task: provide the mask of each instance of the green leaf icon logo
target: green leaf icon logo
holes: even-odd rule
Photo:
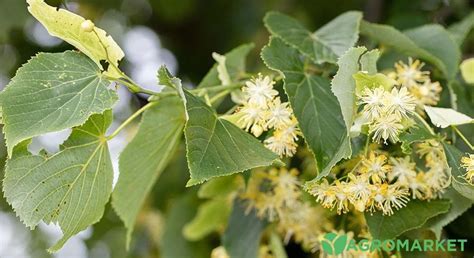
[[[330,232],[332,233],[329,233],[325,234],[324,239],[321,240],[321,244],[322,248],[327,254],[334,255],[338,255],[344,252],[346,248],[347,244],[347,235],[343,235],[339,236],[335,233]]]

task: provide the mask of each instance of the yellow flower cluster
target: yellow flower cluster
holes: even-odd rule
[[[416,101],[408,91],[406,87],[402,87],[398,89],[395,87],[390,91],[385,90],[382,86],[374,89],[369,88],[365,88],[362,93],[358,95],[358,104],[363,106],[362,114],[368,122],[369,128],[369,133],[373,135],[373,140],[379,143],[382,139],[386,145],[388,139],[389,140],[395,143],[399,140],[398,134],[405,128],[406,121],[409,119],[409,115],[415,111]]]
[[[273,88],[274,83],[269,76],[263,77],[260,73],[258,77],[246,82],[245,86],[242,88],[243,96],[242,106],[237,109],[234,115],[238,118],[236,123],[242,128],[251,132],[254,136],[259,137],[265,131],[272,131],[272,135],[263,141],[265,146],[274,152],[281,156],[286,156],[290,157],[295,154],[297,147],[297,141],[300,134],[297,121],[288,102],[282,102],[278,96],[278,92]]]
[[[430,72],[421,70],[424,64],[418,60],[414,60],[410,57],[407,64],[401,61],[395,64],[395,72],[390,73],[389,76],[397,81],[401,87],[402,86],[407,87],[411,94],[416,98],[417,102],[417,109],[420,113],[422,111],[424,105],[436,105],[440,99],[440,95],[442,88],[438,82],[432,82],[430,78]]]
[[[338,214],[349,212],[350,204],[358,211],[362,212],[366,211],[373,212],[379,210],[385,215],[390,215],[394,213],[393,209],[399,209],[405,206],[410,198],[423,200],[437,198],[442,191],[449,185],[450,174],[446,164],[444,153],[436,141],[428,141],[419,145],[419,154],[425,158],[427,171],[417,171],[415,165],[408,156],[397,158],[392,157],[388,160],[386,154],[372,152],[366,157],[361,157],[359,161],[353,168],[344,181],[336,180],[330,184],[325,178],[322,182],[309,185],[308,190],[324,208],[336,209]]]
[[[470,184],[474,184],[474,154],[469,154],[468,156],[464,157],[462,157],[461,162],[461,166],[467,171],[464,176],[465,180]]]
[[[300,243],[309,250],[313,249],[319,244],[318,237],[323,231],[332,227],[324,213],[324,209],[310,205],[301,199],[302,192],[300,186],[300,182],[297,177],[298,172],[295,168],[289,171],[285,168],[277,169],[273,168],[268,171],[260,170],[253,170],[246,191],[240,196],[244,199],[248,201],[249,209],[255,209],[259,217],[265,218],[270,221],[277,221],[277,229],[282,235],[286,243],[293,238],[295,242]]]

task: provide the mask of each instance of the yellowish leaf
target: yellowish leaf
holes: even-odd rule
[[[100,62],[104,60],[110,64],[105,73],[109,77],[117,78],[121,77],[121,73],[118,67],[118,62],[124,57],[124,53],[111,36],[107,36],[105,31],[95,26],[91,21],[73,13],[63,9],[58,9],[47,4],[42,0],[27,0],[29,12],[44,25],[50,34],[62,39],[72,45],[92,59],[99,67],[103,68]]]

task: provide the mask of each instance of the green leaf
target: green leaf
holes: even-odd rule
[[[89,31],[83,29],[83,24],[86,20],[82,17],[66,10],[50,6],[42,0],[27,0],[29,5],[28,10],[36,19],[44,25],[50,34],[62,39],[75,47],[94,61],[98,67],[102,67],[100,61],[104,60],[110,63],[106,74],[117,79],[121,77],[121,73],[118,69],[118,62],[124,57],[124,53],[114,40],[103,30],[95,26]]]
[[[222,240],[224,246],[230,258],[258,258],[258,250],[262,233],[268,222],[262,220],[257,217],[255,211],[247,212],[245,205],[242,201],[236,200],[234,204],[227,228],[224,233]]]
[[[350,11],[340,15],[313,33],[308,30],[295,19],[277,12],[270,12],[265,16],[264,21],[265,25],[271,34],[280,38],[286,43],[297,49],[303,54],[312,60],[317,63],[329,62],[330,63],[336,63],[338,57],[342,55],[357,42],[360,22],[362,18],[362,13],[355,11]]]
[[[474,84],[474,58],[470,58],[463,61],[460,66],[461,73],[463,78],[466,82],[470,84]]]
[[[343,119],[339,102],[330,89],[330,83],[326,78],[306,73],[304,69],[304,64],[295,49],[290,48],[280,38],[272,38],[269,45],[263,48],[261,55],[264,61],[269,68],[281,72],[284,77],[285,85],[285,89],[298,122],[307,143],[315,156],[320,173],[317,178],[318,180],[328,174],[333,166],[343,158],[349,157],[351,154],[350,142],[345,124]]]
[[[101,77],[98,67],[88,58],[82,54],[71,51],[61,53],[40,53],[19,69],[16,75],[0,95],[0,101],[3,114],[4,130],[9,156],[17,144],[22,141],[42,134],[61,130],[83,124],[91,114],[101,113],[113,106],[117,99],[117,94],[112,90],[107,89],[110,83]]]
[[[465,124],[474,123],[474,119],[468,116],[453,109],[449,108],[441,108],[437,107],[425,106],[425,110],[432,123],[436,126],[441,128],[445,128],[454,125],[461,125]]]
[[[207,235],[221,228],[223,228],[227,221],[231,211],[231,208],[228,199],[214,199],[208,201],[204,203],[199,206],[197,214],[192,221],[186,224],[184,228],[183,233],[186,238],[191,241],[196,241],[200,240]]]
[[[119,164],[120,175],[112,196],[112,204],[115,210],[124,223],[127,229],[127,246],[128,246],[135,222],[141,208],[148,194],[159,176],[167,165],[169,160],[173,155],[180,141],[185,121],[183,104],[179,97],[169,97],[161,99],[150,108],[144,112],[137,134],[120,155]]]
[[[465,212],[472,206],[473,202],[467,198],[461,195],[455,190],[451,187],[446,190],[446,191],[442,196],[443,199],[447,199],[451,201],[451,206],[449,212],[439,215],[428,220],[426,224],[423,227],[431,229],[435,234],[438,239],[440,238],[442,229],[453,221]]]
[[[223,55],[225,59],[225,66],[231,80],[235,82],[238,78],[244,74],[246,70],[245,65],[245,60],[250,51],[254,48],[254,44],[252,43],[250,44],[245,44],[233,49],[229,52]],[[214,86],[221,85],[221,81],[219,78],[217,68],[218,64],[216,63],[208,72],[200,83],[199,82],[198,88],[202,88]]]
[[[450,202],[446,200],[437,199],[429,201],[412,200],[403,208],[397,211],[392,216],[385,216],[380,212],[375,213],[372,215],[366,213],[365,218],[369,227],[369,231],[374,239],[382,240],[395,238],[406,231],[419,228],[425,224],[427,220],[440,214],[445,213],[450,209]]]
[[[361,57],[367,49],[364,47],[350,48],[345,54],[340,57],[337,64],[339,68],[336,74],[331,82],[331,87],[332,91],[337,98],[339,102],[342,112],[343,117],[345,122],[346,128],[350,129],[354,121],[354,116],[356,112],[356,104],[355,102],[356,98],[355,93],[356,83],[352,75],[358,72],[360,68],[359,61]]]
[[[401,146],[402,150],[405,154],[410,154],[412,153],[412,149],[411,145],[414,143],[437,138],[437,136],[430,133],[427,129],[422,123],[418,121],[418,122],[400,135]],[[414,119],[418,120],[420,119],[416,118]]]
[[[380,25],[362,21],[360,28],[361,34],[369,37],[383,44],[393,48],[404,54],[423,59],[431,63],[441,70],[448,79],[452,79],[456,76],[458,64],[460,60],[460,51],[457,45],[446,30],[441,26],[432,24],[423,26],[409,30],[403,33],[388,25]]]
[[[63,233],[62,237],[54,246],[49,249],[52,253],[59,250],[69,238],[99,221],[103,214],[105,205],[109,198],[112,188],[113,172],[106,139],[105,133],[112,120],[112,111],[106,111],[104,115],[95,114],[83,125],[73,129],[72,134],[62,146],[60,151],[52,156],[38,155],[33,155],[28,152],[27,148],[29,141],[24,141],[14,149],[12,158],[7,161],[3,190],[7,200],[25,225],[33,229],[42,220],[48,223],[58,223]]]
[[[353,76],[356,86],[356,92],[357,94],[361,93],[364,88],[376,88],[381,86],[386,89],[388,90],[388,89],[392,88],[392,86],[396,84],[396,81],[381,73],[371,74],[364,72],[358,72],[353,75]]]
[[[452,183],[453,188],[462,195],[467,198],[474,201],[474,187],[464,180],[463,176],[466,172],[461,166],[461,158],[465,155],[461,151],[454,146],[443,142],[443,146],[445,151],[448,164],[451,169],[451,173],[453,178]]]
[[[254,137],[239,128],[227,120],[219,118],[214,110],[199,98],[182,88],[180,80],[176,78],[171,78],[166,68],[162,67],[159,72],[160,84],[176,88],[182,97],[185,104],[187,119],[185,130],[188,164],[190,171],[191,177],[186,186],[190,186],[198,184],[215,177],[229,175],[257,167],[268,166],[278,159],[277,155],[266,148]]]
[[[462,45],[465,39],[474,26],[474,12],[471,12],[470,14],[466,16],[463,20],[450,26],[448,29],[449,32],[454,41],[460,46]]]

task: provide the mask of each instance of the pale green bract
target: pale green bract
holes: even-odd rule
[[[42,134],[61,130],[83,124],[91,114],[101,113],[113,106],[117,99],[116,92],[107,88],[110,82],[102,78],[99,68],[87,57],[79,52],[67,51],[63,53],[40,53],[19,69],[16,75],[7,86],[5,90],[0,93],[0,104],[2,108],[4,126],[3,130],[6,138],[9,156],[16,145],[22,141]]]
[[[465,60],[461,63],[460,68],[462,76],[466,82],[470,84],[474,84],[474,58],[470,58]]]
[[[257,167],[269,166],[274,162],[278,161],[277,155],[266,148],[255,138],[228,121],[218,117],[215,111],[199,98],[193,95],[188,91],[182,88],[180,80],[176,78],[172,78],[166,68],[162,67],[159,72],[160,84],[176,89],[180,94],[184,101],[187,116],[187,120],[185,130],[188,164],[190,170],[191,178],[186,185],[189,186],[199,184],[213,177],[224,176],[240,172]]]
[[[364,47],[359,47],[355,48],[351,48],[338,60],[337,64],[339,68],[338,71],[331,81],[331,87],[332,91],[339,101],[346,126],[346,128],[351,128],[354,119],[356,103],[355,93],[356,83],[352,75],[360,70],[360,64],[359,62],[361,57],[367,49]]]
[[[429,202],[417,200],[412,200],[404,207],[399,210],[395,211],[393,215],[389,216],[384,216],[379,212],[372,214],[366,213],[365,218],[371,234],[374,239],[382,240],[395,238],[405,232],[414,229],[422,227],[427,221],[429,219],[441,214],[448,212],[450,208],[450,203],[448,200],[436,199]]]
[[[174,154],[181,137],[185,121],[183,104],[179,97],[174,96],[166,98],[152,104],[153,106],[144,112],[137,134],[120,155],[119,164],[120,176],[112,196],[112,204],[115,210],[124,223],[127,229],[127,247],[129,244],[136,219],[145,199],[158,178],[165,168],[169,160]]]
[[[337,59],[341,56],[358,41],[359,27],[362,17],[361,12],[351,11],[342,14],[331,21],[313,33],[308,30],[295,19],[277,12],[270,12],[265,16],[264,21],[265,25],[272,35],[279,37],[288,44],[296,48],[303,54],[316,63],[324,63],[322,62],[336,63]]]
[[[62,39],[72,45],[85,54],[95,62],[97,66],[103,68],[100,62],[103,60],[109,62],[109,66],[105,74],[116,79],[122,77],[122,72],[118,69],[119,61],[124,57],[124,53],[115,41],[103,30],[95,26],[89,30],[84,29],[83,24],[86,20],[82,17],[66,10],[62,9],[58,9],[47,4],[42,0],[27,0],[29,5],[28,9],[30,13],[44,25],[50,34]]]
[[[352,77],[354,78],[356,86],[356,91],[355,89],[356,94],[361,94],[364,88],[374,89],[375,88],[382,87],[386,90],[388,90],[392,88],[396,83],[396,81],[381,73],[370,74],[370,73],[363,71],[353,74]]]
[[[245,58],[254,47],[254,44],[244,44],[233,49],[227,53],[221,56],[226,60],[220,65],[227,71],[229,78],[234,83],[238,78],[242,76],[245,71]],[[219,78],[218,68],[219,64],[217,62],[208,72],[199,84],[197,88],[201,88],[219,85],[221,84],[221,80]]]
[[[441,108],[437,107],[425,106],[425,110],[431,121],[434,125],[441,128],[445,128],[454,125],[460,125],[474,123],[474,119],[468,116],[453,109],[449,108]]]
[[[315,156],[320,173],[317,179],[327,176],[334,165],[343,158],[350,157],[351,153],[350,143],[347,129],[345,125],[340,106],[336,96],[332,93],[329,80],[323,77],[310,74],[305,72],[303,61],[299,57],[297,51],[284,43],[281,39],[273,37],[268,45],[262,49],[261,56],[267,66],[272,69],[282,73],[284,75],[285,89],[302,132],[307,143]]]
[[[3,188],[4,194],[8,202],[26,226],[33,228],[42,220],[47,223],[58,223],[63,233],[62,238],[48,250],[54,252],[60,249],[69,238],[99,221],[103,214],[105,205],[108,201],[112,189],[113,171],[108,149],[105,133],[112,120],[112,111],[106,111],[103,115],[95,114],[83,125],[73,129],[72,134],[62,146],[60,151],[50,156],[45,154],[33,155],[26,150],[30,141],[24,141],[14,149],[12,158],[7,161]]]
[[[231,203],[226,199],[221,199],[219,198],[206,201],[205,203],[201,204],[194,219],[187,223],[183,230],[183,234],[188,240],[193,241],[197,241],[201,239],[214,231],[218,230],[223,228],[227,221],[229,217],[231,210]]]

